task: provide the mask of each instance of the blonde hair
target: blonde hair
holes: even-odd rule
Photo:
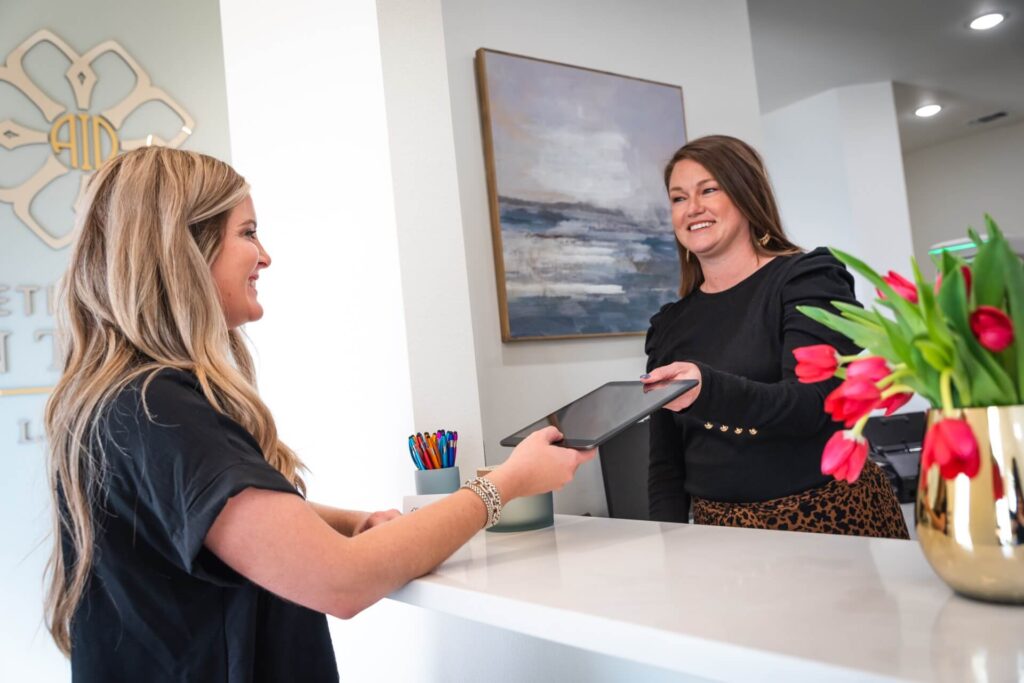
[[[697,162],[711,174],[749,223],[751,241],[755,252],[765,255],[788,255],[801,253],[801,249],[789,240],[783,229],[781,219],[763,160],[756,150],[744,141],[726,135],[712,135],[696,139],[677,150],[664,169],[665,188],[669,189],[671,175],[676,164],[687,159]],[[699,260],[690,256],[678,240],[676,244],[680,262],[680,280],[679,297],[685,297],[702,284],[704,277]]]
[[[57,646],[69,656],[71,621],[87,585],[93,561],[95,530],[93,514],[104,487],[105,458],[100,429],[105,408],[129,382],[143,376],[143,394],[153,376],[162,369],[174,368],[194,373],[207,400],[218,411],[237,421],[257,440],[267,461],[302,491],[301,464],[295,453],[279,440],[273,418],[256,391],[253,362],[239,330],[229,330],[209,267],[218,254],[228,213],[249,195],[248,184],[228,164],[202,154],[149,146],[112,158],[92,177],[76,219],[77,240],[60,288],[57,325],[63,356],[63,373],[46,405],[45,424],[49,447],[48,470],[54,515],[53,548],[48,568],[46,621]],[[65,554],[62,535],[74,551]]]

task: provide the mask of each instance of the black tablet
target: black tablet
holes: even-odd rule
[[[557,427],[565,437],[558,445],[579,449],[589,449],[599,446],[632,424],[640,420],[697,385],[697,380],[674,380],[645,385],[639,381],[627,381],[609,382],[500,441],[501,446],[516,446],[532,433],[550,425]]]

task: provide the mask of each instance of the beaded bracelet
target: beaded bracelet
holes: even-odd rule
[[[497,524],[500,520],[502,507],[500,494],[497,488],[490,480],[480,477],[476,477],[465,482],[461,488],[465,488],[477,494],[483,502],[487,510],[487,522],[484,528],[489,528]]]

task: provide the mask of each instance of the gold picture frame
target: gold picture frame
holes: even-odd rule
[[[679,274],[676,249],[662,177],[663,166],[686,139],[682,87],[483,48],[475,56],[502,341],[515,341],[637,335],[645,333],[649,319],[663,304],[676,299]]]

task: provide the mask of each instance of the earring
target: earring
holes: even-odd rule
[[[686,261],[689,262],[690,258],[690,250],[687,248],[683,248],[685,249],[685,253]]]
[[[766,246],[771,239],[771,234],[767,232],[757,240],[762,246]]]

